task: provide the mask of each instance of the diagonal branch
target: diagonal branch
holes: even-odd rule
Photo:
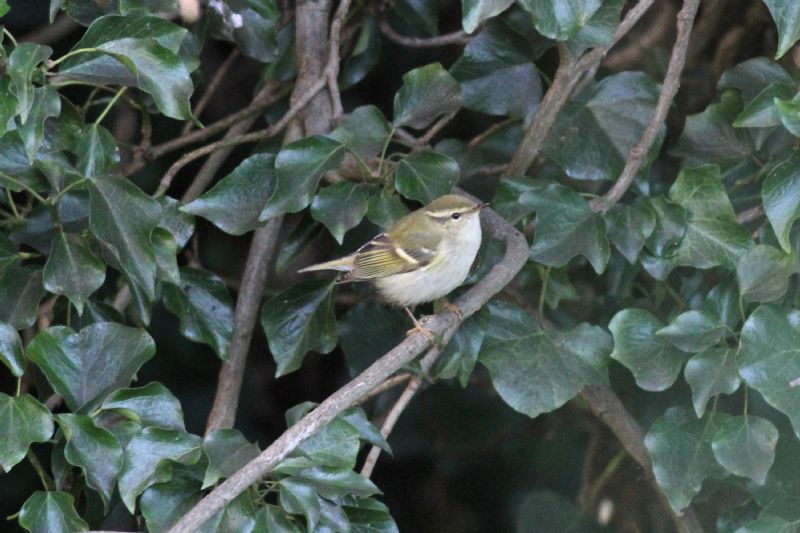
[[[197,504],[171,529],[169,533],[188,533],[196,531],[207,519],[254,483],[268,474],[293,450],[304,440],[319,431],[345,409],[356,404],[387,378],[416,357],[430,344],[429,339],[423,333],[415,333],[384,355],[358,376],[329,397],[297,423],[286,431],[258,456],[220,485]],[[495,212],[488,209],[482,213],[483,228],[492,237],[504,241],[506,249],[503,259],[493,267],[485,277],[454,302],[465,318],[472,315],[514,278],[528,258],[529,248],[525,237]],[[435,333],[449,337],[459,324],[456,314],[448,309],[438,314],[426,318],[424,325]]]
[[[452,33],[431,37],[410,37],[397,33],[390,25],[387,20],[381,18],[379,21],[379,27],[382,34],[394,43],[405,46],[415,48],[431,48],[452,45],[463,45],[468,44],[471,39],[463,30],[459,30]]]

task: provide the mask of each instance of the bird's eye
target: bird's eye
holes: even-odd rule
[[[460,218],[461,214],[457,212],[453,213],[452,212],[451,217],[452,219],[457,220]]]

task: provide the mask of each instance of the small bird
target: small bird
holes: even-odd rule
[[[390,228],[362,246],[354,253],[338,259],[313,265],[299,270],[300,273],[323,270],[334,270],[342,272],[336,283],[371,281],[388,303],[403,307],[419,331],[431,333],[414,318],[408,307],[442,298],[463,283],[469,273],[480,246],[482,235],[478,213],[489,204],[480,204],[458,195],[446,195],[436,199],[428,205],[410,213],[399,220]]]

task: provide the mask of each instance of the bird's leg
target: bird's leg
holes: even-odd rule
[[[416,332],[420,332],[426,336],[432,345],[437,345],[436,337],[433,331],[426,327],[418,320],[407,306],[403,308],[413,323],[415,327],[407,331],[406,334],[410,335]]]
[[[437,312],[442,309],[446,309],[452,312],[456,315],[458,322],[462,322],[464,319],[463,313],[460,308],[456,306],[450,302],[445,298],[439,298],[434,303],[434,310]]]

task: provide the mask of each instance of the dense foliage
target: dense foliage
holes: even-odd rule
[[[298,267],[352,250],[411,210],[459,187],[482,198],[530,241],[529,258],[512,282],[461,325],[433,364],[409,364],[376,395],[364,394],[280,461],[261,481],[239,492],[203,526],[203,531],[485,531],[493,529],[525,531],[666,531],[787,532],[800,530],[800,379],[800,143],[800,8],[795,0],[723,0],[699,2],[657,2],[634,28],[619,23],[652,1],[596,0],[462,0],[461,5],[431,0],[316,4],[324,32],[308,40],[315,18],[300,4],[270,0],[209,0],[195,20],[179,0],[0,0],[0,421],[0,511],[28,532],[98,529],[165,531],[280,434],[403,339],[409,324],[402,311],[383,306],[366,286],[336,286],[329,277],[297,276]],[[215,393],[215,368],[250,346],[247,307],[258,324],[237,427],[230,420],[202,429]],[[486,231],[478,262],[460,296],[504,259],[503,241]],[[411,405],[390,437],[378,429],[406,383]],[[248,293],[251,264],[269,268],[267,289]],[[371,446],[383,451],[373,481],[358,470]],[[613,408],[601,408],[587,391],[595,385],[611,397]],[[629,171],[634,173],[616,198],[606,191]],[[268,235],[272,245],[258,252],[258,235]],[[668,90],[681,79],[683,88],[674,101]],[[240,239],[255,233],[252,250]]]

